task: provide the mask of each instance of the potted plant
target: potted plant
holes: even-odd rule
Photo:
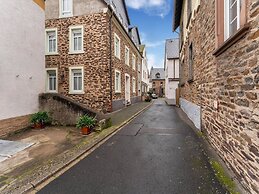
[[[38,112],[32,115],[30,120],[33,125],[33,128],[37,129],[41,129],[45,127],[45,125],[49,123],[50,122],[50,118],[47,112],[43,111],[44,112]]]
[[[84,135],[88,135],[90,133],[92,128],[94,127],[96,123],[96,119],[94,119],[94,118],[87,115],[84,115],[80,117],[77,122],[76,127],[81,129],[82,134]]]

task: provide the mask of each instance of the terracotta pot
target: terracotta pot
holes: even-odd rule
[[[43,123],[35,123],[33,127],[35,128],[33,129],[43,129],[45,127]]]
[[[88,135],[91,131],[89,127],[82,127],[81,130],[82,135]]]

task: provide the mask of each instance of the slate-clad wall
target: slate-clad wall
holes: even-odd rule
[[[190,24],[190,31],[187,39],[181,52],[182,61],[183,77],[186,83],[181,88],[181,98],[200,106],[202,110],[202,130],[206,135],[209,141],[221,157],[237,176],[246,190],[252,193],[259,193],[259,113],[259,28],[259,5],[258,1],[252,0],[248,0],[248,23],[250,27],[246,35],[223,53],[217,57],[213,55],[215,48],[215,1],[202,1],[199,8]],[[192,41],[194,56],[194,82],[187,82],[188,72],[188,46]]]

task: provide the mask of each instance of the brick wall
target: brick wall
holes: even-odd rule
[[[232,169],[239,179],[246,190],[252,193],[259,193],[259,187],[259,123],[259,43],[258,16],[259,11],[258,2],[252,0],[248,0],[248,22],[250,27],[248,33],[240,40],[229,48],[217,58],[212,54],[215,50],[215,1],[202,1],[194,20],[192,21],[188,38],[181,51],[182,61],[182,75],[185,82],[181,89],[181,97],[200,106],[202,110],[202,128],[211,144],[226,163],[228,167]],[[194,61],[194,82],[187,82],[188,76],[188,48],[190,43],[193,43]]]

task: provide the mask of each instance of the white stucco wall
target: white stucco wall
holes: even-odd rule
[[[190,102],[183,98],[180,98],[180,106],[182,110],[186,113],[189,118],[194,124],[197,129],[201,130],[201,107],[191,102]]]
[[[176,90],[178,87],[179,81],[169,81],[170,78],[179,78],[179,59],[168,59],[166,60],[165,69],[166,73],[165,88],[165,97],[166,99],[168,104],[175,104],[176,102]]]
[[[9,0],[1,3],[0,24],[0,60],[0,120],[30,114],[38,111],[38,94],[44,92],[45,84],[45,73],[44,69],[45,63],[44,48],[44,35],[45,21],[44,10],[41,8],[31,0]]]

